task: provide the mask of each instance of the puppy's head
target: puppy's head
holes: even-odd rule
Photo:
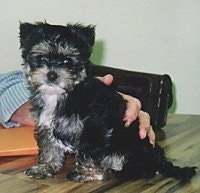
[[[93,26],[83,26],[79,24],[72,25],[68,24],[67,26],[51,25],[47,23],[38,23],[34,24],[26,23],[20,23],[20,43],[22,51],[22,58],[24,59],[25,71],[27,75],[30,82],[31,87],[35,90],[40,92],[51,93],[61,93],[72,90],[75,84],[76,84],[83,80],[86,76],[86,69],[92,50],[94,44],[95,34]]]

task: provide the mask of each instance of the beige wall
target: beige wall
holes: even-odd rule
[[[25,22],[44,21],[44,19],[53,24],[62,24],[78,22],[85,24],[96,24],[97,41],[92,59],[96,63],[104,65],[132,70],[156,73],[167,73],[171,75],[175,86],[176,93],[176,106],[175,113],[194,114],[200,114],[200,105],[199,101],[200,95],[200,67],[196,67],[200,64],[200,0],[75,0],[71,1],[63,0],[0,0],[0,47],[1,51],[0,56],[0,71],[4,72],[16,69],[21,69],[20,63],[22,63],[19,49],[18,34],[19,21]]]

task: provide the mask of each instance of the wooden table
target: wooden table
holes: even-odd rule
[[[163,178],[158,176],[152,179],[146,180],[142,179],[129,181],[123,183],[114,178],[105,181],[86,183],[86,184],[70,182],[66,180],[66,171],[68,171],[73,164],[73,158],[70,158],[64,170],[53,179],[38,180],[29,178],[23,174],[24,170],[37,162],[37,156],[29,156],[5,157],[0,157],[0,193],[7,193],[58,193],[85,193],[89,192],[94,193],[96,192],[101,193],[107,192],[112,193],[171,193],[175,192],[178,193],[200,193],[200,182],[199,169],[196,177],[193,178],[191,182],[183,186],[178,181],[171,178]],[[185,165],[194,165],[200,168],[200,116],[190,115],[178,115],[170,114],[168,120],[167,126],[163,129],[167,138],[158,142],[165,150],[168,157],[173,160],[174,163],[184,166]]]

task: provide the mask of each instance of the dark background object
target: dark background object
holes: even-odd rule
[[[170,76],[166,74],[163,75],[131,71],[102,66],[94,65],[90,65],[88,73],[95,76],[103,76],[107,74],[112,74],[114,78],[113,86],[115,86],[116,90],[123,93],[131,95],[137,98],[141,101],[142,105],[142,110],[148,112],[151,118],[151,124],[155,131],[160,129],[166,125],[167,120],[168,110],[172,104],[173,100],[172,89],[172,82]]]

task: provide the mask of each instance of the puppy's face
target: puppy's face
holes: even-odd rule
[[[73,89],[74,85],[78,83],[83,80],[86,76],[86,68],[91,54],[94,41],[94,27],[89,26],[75,25],[60,26],[52,25],[45,23],[32,24],[26,23],[22,23],[20,26],[20,40],[22,52],[22,56],[24,60],[25,70],[31,85],[34,90],[45,93],[61,93],[69,91]]]

